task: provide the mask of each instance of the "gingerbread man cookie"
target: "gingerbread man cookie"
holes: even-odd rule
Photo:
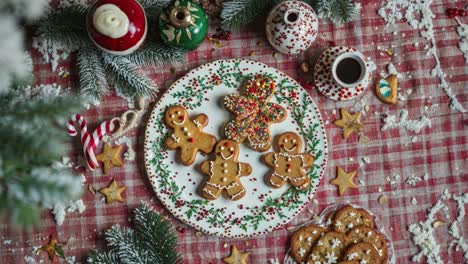
[[[224,105],[226,109],[235,115],[235,119],[227,123],[225,127],[225,134],[227,138],[240,143],[247,139],[253,149],[260,151],[265,151],[269,149],[271,145],[270,125],[273,123],[279,123],[286,119],[287,115],[287,111],[281,106],[277,104],[268,102],[274,94],[276,89],[276,85],[274,81],[267,77],[258,75],[248,81],[245,88],[246,97],[238,94],[227,95],[224,99]]]
[[[170,106],[165,113],[165,121],[168,126],[173,129],[173,133],[166,139],[166,147],[172,150],[179,149],[181,162],[186,166],[192,165],[195,160],[197,152],[200,151],[204,153],[211,153],[216,142],[216,138],[212,135],[202,132],[202,130],[208,123],[208,117],[204,114],[198,115],[193,121],[188,118],[188,113],[184,107],[180,106]]]
[[[201,195],[208,200],[216,200],[225,189],[228,196],[231,200],[237,200],[243,197],[246,192],[240,180],[240,176],[247,176],[251,174],[252,170],[251,166],[247,163],[238,162],[239,146],[235,141],[229,140],[222,140],[217,143],[215,150],[216,156],[215,161],[210,161],[210,160],[202,162],[200,168],[203,173],[209,176],[209,178],[203,187]]]
[[[286,132],[276,137],[275,142],[275,146],[278,150],[278,152],[270,152],[264,156],[264,162],[273,169],[271,174],[267,175],[269,184],[275,188],[280,188],[288,181],[295,187],[301,190],[306,190],[310,185],[310,179],[307,175],[307,171],[311,168],[314,162],[314,158],[312,155],[305,153],[301,153],[302,141],[299,135],[293,132]]]

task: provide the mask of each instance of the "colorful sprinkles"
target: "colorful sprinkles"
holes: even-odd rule
[[[227,95],[224,99],[224,105],[226,109],[235,115],[235,119],[226,124],[225,129],[225,134],[227,138],[241,143],[247,138],[252,148],[262,151],[270,148],[271,144],[270,124],[283,121],[287,116],[287,111],[281,106],[277,104],[269,102],[276,90],[276,83],[267,76],[257,75],[247,81],[245,88],[246,96],[241,96],[237,94],[233,94]]]

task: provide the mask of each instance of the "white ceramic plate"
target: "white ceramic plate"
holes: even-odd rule
[[[172,214],[186,223],[206,233],[219,236],[236,237],[259,236],[281,227],[297,215],[312,198],[326,167],[327,155],[327,145],[324,127],[320,113],[312,99],[308,94],[296,81],[275,69],[255,61],[233,59],[216,61],[196,68],[174,83],[162,97],[153,110],[147,125],[144,148],[145,154],[145,163],[149,179],[158,197]],[[199,164],[212,156],[198,154],[195,163],[191,166],[184,166],[176,160],[177,151],[166,151],[164,143],[169,131],[164,122],[164,113],[168,106],[181,103],[188,111],[191,119],[202,112],[209,116],[209,122],[204,131],[214,135],[219,139],[224,138],[224,124],[234,117],[223,107],[222,100],[225,95],[239,92],[244,79],[255,74],[266,74],[277,82],[277,90],[272,101],[280,104],[288,110],[288,116],[285,121],[271,126],[272,137],[287,131],[294,131],[301,135],[303,142],[303,152],[308,152],[316,157],[314,165],[308,174],[312,181],[309,190],[301,192],[287,184],[278,190],[266,185],[264,179],[269,169],[260,159],[268,152],[260,153],[249,148],[246,143],[240,146],[239,161],[250,163],[253,170],[250,176],[242,177],[241,181],[246,189],[246,195],[241,199],[234,202],[222,196],[214,201],[207,201],[198,194],[198,189],[208,179],[198,169]]]

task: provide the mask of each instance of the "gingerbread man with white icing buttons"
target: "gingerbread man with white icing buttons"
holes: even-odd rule
[[[245,189],[240,181],[240,176],[247,176],[251,174],[252,170],[251,166],[248,163],[238,162],[239,146],[235,141],[225,139],[218,142],[215,149],[216,159],[213,161],[208,160],[201,163],[200,168],[203,173],[209,176],[209,178],[203,187],[201,194],[205,199],[214,200],[218,198],[224,190],[229,198],[232,200],[240,200],[246,193]]]
[[[310,184],[310,179],[307,175],[307,171],[312,167],[315,159],[312,155],[305,153],[301,153],[302,141],[298,134],[291,132],[286,132],[277,136],[275,142],[275,148],[279,150],[278,152],[270,152],[264,156],[264,162],[273,169],[271,173],[267,175],[267,180],[273,188],[281,188],[286,182],[290,182],[295,187],[301,190],[305,190],[309,188]]]
[[[195,160],[197,152],[200,151],[207,154],[212,152],[216,142],[216,138],[212,135],[203,132],[202,130],[208,123],[208,117],[204,114],[197,115],[193,121],[188,118],[188,113],[184,107],[176,105],[168,108],[165,113],[165,121],[168,126],[173,129],[173,133],[166,139],[166,147],[172,150],[179,149],[180,157],[181,162],[186,166],[192,165]]]

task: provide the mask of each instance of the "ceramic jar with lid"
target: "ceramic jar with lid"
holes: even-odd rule
[[[176,0],[173,5],[168,7],[165,11],[162,12],[159,18],[159,25],[161,33],[161,37],[166,44],[192,50],[197,48],[204,40],[208,32],[208,20],[206,15],[202,8],[198,5],[189,0]]]
[[[271,45],[280,52],[286,54],[297,54],[302,52],[309,48],[316,39],[318,32],[318,18],[314,10],[306,3],[298,1],[286,1],[275,6],[268,16],[266,22],[266,35]]]

